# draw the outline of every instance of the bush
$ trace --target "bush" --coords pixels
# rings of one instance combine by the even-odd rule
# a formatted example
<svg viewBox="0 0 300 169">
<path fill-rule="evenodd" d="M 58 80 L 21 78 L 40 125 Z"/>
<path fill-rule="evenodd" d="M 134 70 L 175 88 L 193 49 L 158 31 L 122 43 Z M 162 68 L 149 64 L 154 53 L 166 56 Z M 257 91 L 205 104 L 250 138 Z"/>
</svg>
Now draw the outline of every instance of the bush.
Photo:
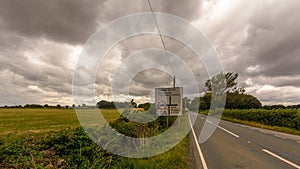
<svg viewBox="0 0 300 169">
<path fill-rule="evenodd" d="M 0 161 L 2 161 L 0 167 L 9 168 L 78 168 L 104 168 L 110 165 L 109 161 L 112 159 L 117 160 L 118 157 L 111 154 L 98 147 L 91 139 L 87 136 L 82 128 L 75 128 L 77 129 L 67 130 L 61 132 L 38 137 L 24 137 L 17 140 L 11 143 L 3 144 L 0 148 Z"/>
<path fill-rule="evenodd" d="M 228 109 L 224 111 L 223 116 L 226 117 L 242 120 L 249 121 L 257 122 L 266 125 L 284 127 L 292 128 L 296 129 L 300 129 L 300 118 L 299 113 L 297 110 L 293 109 L 280 109 L 272 110 L 260 109 L 240 110 L 234 109 L 236 110 L 228 110 Z"/>
</svg>

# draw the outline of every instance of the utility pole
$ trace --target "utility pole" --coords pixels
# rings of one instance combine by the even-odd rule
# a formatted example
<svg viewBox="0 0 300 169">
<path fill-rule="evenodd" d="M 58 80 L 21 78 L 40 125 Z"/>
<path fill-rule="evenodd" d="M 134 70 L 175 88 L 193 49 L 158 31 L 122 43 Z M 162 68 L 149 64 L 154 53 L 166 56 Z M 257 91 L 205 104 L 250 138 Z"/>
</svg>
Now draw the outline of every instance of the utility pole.
<svg viewBox="0 0 300 169">
<path fill-rule="evenodd" d="M 166 106 L 168 106 L 168 110 L 167 123 L 167 127 L 169 127 L 169 117 L 171 113 L 171 106 L 177 106 L 177 104 L 172 104 L 172 102 L 171 93 L 169 96 L 169 104 Z M 175 81 L 175 77 L 174 75 L 173 82 L 173 88 L 175 88 L 176 80 Z"/>
<path fill-rule="evenodd" d="M 175 77 L 174 75 L 173 82 L 173 88 L 175 88 L 176 80 L 175 81 Z"/>
</svg>

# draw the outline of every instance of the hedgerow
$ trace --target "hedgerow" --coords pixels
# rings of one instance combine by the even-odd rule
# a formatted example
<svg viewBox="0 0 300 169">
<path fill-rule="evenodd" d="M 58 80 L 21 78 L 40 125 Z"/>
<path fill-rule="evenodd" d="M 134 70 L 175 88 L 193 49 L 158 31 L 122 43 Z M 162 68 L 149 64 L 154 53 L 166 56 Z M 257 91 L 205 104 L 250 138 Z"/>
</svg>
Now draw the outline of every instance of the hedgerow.
<svg viewBox="0 0 300 169">
<path fill-rule="evenodd" d="M 228 109 L 224 110 L 223 116 L 226 117 L 247 121 L 260 123 L 264 125 L 275 126 L 283 127 L 292 128 L 300 130 L 300 111 L 296 109 L 278 109 L 274 110 L 256 109 L 243 110 L 233 109 Z"/>
</svg>

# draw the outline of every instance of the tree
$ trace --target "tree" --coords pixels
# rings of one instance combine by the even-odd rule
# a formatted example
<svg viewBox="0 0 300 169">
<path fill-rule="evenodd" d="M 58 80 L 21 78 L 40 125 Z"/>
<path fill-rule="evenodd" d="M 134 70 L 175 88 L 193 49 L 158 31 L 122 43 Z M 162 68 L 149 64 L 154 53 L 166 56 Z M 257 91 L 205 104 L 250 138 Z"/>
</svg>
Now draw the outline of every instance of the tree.
<svg viewBox="0 0 300 169">
<path fill-rule="evenodd" d="M 223 93 L 221 92 L 225 92 L 227 93 L 226 98 L 225 108 L 230 109 L 255 109 L 263 107 L 261 103 L 258 99 L 251 95 L 244 94 L 246 89 L 242 88 L 238 88 L 237 86 L 237 82 L 238 74 L 236 73 L 229 72 L 225 74 L 223 73 L 218 74 L 205 82 L 205 87 L 207 88 L 207 92 L 205 93 L 203 97 L 200 97 L 199 102 L 199 110 L 203 110 L 208 109 L 211 107 L 211 99 L 213 94 L 217 95 Z M 216 91 L 218 92 L 220 93 L 216 93 Z"/>
<path fill-rule="evenodd" d="M 184 97 L 182 101 L 184 101 L 182 103 L 184 108 L 189 108 L 191 103 L 191 99 L 190 99 L 186 97 Z"/>
<path fill-rule="evenodd" d="M 227 95 L 225 107 L 227 109 L 257 109 L 262 107 L 262 105 L 260 101 L 255 97 L 251 95 L 236 93 L 228 93 Z"/>
<path fill-rule="evenodd" d="M 111 102 L 104 100 L 100 100 L 102 101 L 98 102 L 96 106 L 100 109 L 115 109 L 115 106 L 113 102 Z"/>
<path fill-rule="evenodd" d="M 137 104 L 133 101 L 135 100 L 133 98 L 130 102 L 133 107 L 136 108 L 137 108 Z"/>
<path fill-rule="evenodd" d="M 208 92 L 212 92 L 213 88 L 213 85 L 211 84 L 221 83 L 219 82 L 225 80 L 225 83 L 223 92 L 230 92 L 243 93 L 245 92 L 244 88 L 239 88 L 237 87 L 237 83 L 236 81 L 239 75 L 238 74 L 238 73 L 229 72 L 225 74 L 224 73 L 220 73 L 210 79 L 208 79 L 205 83 L 205 87 L 206 87 Z"/>
<path fill-rule="evenodd" d="M 143 103 L 145 104 L 140 104 L 139 103 L 138 108 L 142 108 L 146 111 L 147 111 L 151 108 L 152 104 L 150 103 Z"/>
</svg>

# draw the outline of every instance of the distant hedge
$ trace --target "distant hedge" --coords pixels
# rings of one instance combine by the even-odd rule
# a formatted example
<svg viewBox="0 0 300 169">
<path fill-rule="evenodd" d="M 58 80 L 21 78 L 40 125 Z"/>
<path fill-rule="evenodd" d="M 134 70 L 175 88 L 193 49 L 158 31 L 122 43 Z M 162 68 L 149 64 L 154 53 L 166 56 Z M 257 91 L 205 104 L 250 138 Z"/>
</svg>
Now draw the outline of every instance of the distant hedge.
<svg viewBox="0 0 300 169">
<path fill-rule="evenodd" d="M 279 109 L 275 110 L 255 109 L 244 110 L 230 109 L 225 109 L 223 115 L 225 117 L 227 117 L 236 119 L 249 121 L 256 122 L 266 125 L 275 126 L 285 127 L 292 128 L 300 130 L 300 110 L 294 109 Z"/>
</svg>

